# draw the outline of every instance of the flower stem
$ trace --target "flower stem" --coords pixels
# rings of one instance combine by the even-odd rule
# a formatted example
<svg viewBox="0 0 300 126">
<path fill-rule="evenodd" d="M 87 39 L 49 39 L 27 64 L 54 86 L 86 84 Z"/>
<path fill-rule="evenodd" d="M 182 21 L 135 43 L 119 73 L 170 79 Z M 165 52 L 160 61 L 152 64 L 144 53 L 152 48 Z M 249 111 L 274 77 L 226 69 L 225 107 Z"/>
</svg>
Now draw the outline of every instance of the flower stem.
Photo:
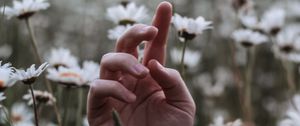
<svg viewBox="0 0 300 126">
<path fill-rule="evenodd" d="M 34 110 L 35 120 L 35 125 L 38 126 L 39 126 L 38 121 L 38 115 L 37 111 L 36 100 L 34 94 L 32 85 L 29 85 L 29 86 L 31 93 L 33 101 Z"/>
<path fill-rule="evenodd" d="M 113 114 L 114 126 L 122 126 L 122 124 L 118 113 L 114 108 L 112 114 Z"/>
<path fill-rule="evenodd" d="M 238 92 L 238 96 L 241 109 L 241 112 L 244 113 L 245 113 L 245 109 L 243 105 L 243 88 L 241 80 L 241 76 L 240 69 L 239 70 L 237 63 L 236 65 L 236 61 L 235 54 L 236 56 L 235 50 L 235 46 L 234 42 L 230 42 L 229 44 L 231 53 L 230 52 L 231 60 L 231 64 L 233 71 L 234 80 L 236 85 L 236 88 Z"/>
<path fill-rule="evenodd" d="M 294 85 L 296 85 L 294 81 L 294 77 L 295 77 L 293 69 L 291 69 L 292 66 L 290 65 L 293 65 L 288 63 L 290 62 L 281 60 L 282 62 L 282 64 L 284 68 L 286 73 L 286 77 L 288 85 L 288 87 L 290 91 L 292 94 L 296 91 L 296 86 Z"/>
<path fill-rule="evenodd" d="M 245 73 L 246 73 L 245 84 L 245 99 L 244 97 L 245 103 L 244 101 L 245 107 L 245 119 L 248 123 L 252 124 L 253 120 L 253 116 L 252 111 L 253 110 L 251 100 L 252 102 L 252 93 L 251 95 L 252 89 L 252 78 L 253 72 L 255 61 L 256 56 L 255 47 L 248 49 L 248 56 L 249 58 L 247 66 Z"/>
<path fill-rule="evenodd" d="M 34 54 L 39 64 L 42 64 L 42 60 L 38 51 L 37 44 L 35 37 L 34 32 L 31 26 L 31 24 L 29 18 L 27 18 L 26 20 L 25 18 L 26 25 L 28 30 L 30 34 L 31 42 L 33 48 Z M 59 126 L 63 126 L 61 124 L 61 119 L 59 111 L 56 103 L 52 106 L 54 106 L 54 108 L 56 116 L 58 123 Z M 53 94 L 53 91 L 50 83 L 49 80 L 47 80 L 45 76 L 43 76 L 45 81 L 46 86 L 49 92 Z"/>
<path fill-rule="evenodd" d="M 78 105 L 77 114 L 76 126 L 80 126 L 82 122 L 82 115 L 83 101 L 83 92 L 82 88 L 79 88 L 79 96 L 77 97 L 79 97 L 78 101 Z"/>
<path fill-rule="evenodd" d="M 67 87 L 66 90 L 66 103 L 64 107 L 63 123 L 63 126 L 67 126 L 68 124 L 68 118 L 69 104 L 70 100 L 69 102 L 70 96 L 70 88 Z"/>
<path fill-rule="evenodd" d="M 185 63 L 184 65 L 185 52 L 187 44 L 187 41 L 185 41 L 184 40 L 182 49 L 181 62 L 180 66 L 181 68 L 181 74 L 184 80 L 185 76 Z"/>
</svg>

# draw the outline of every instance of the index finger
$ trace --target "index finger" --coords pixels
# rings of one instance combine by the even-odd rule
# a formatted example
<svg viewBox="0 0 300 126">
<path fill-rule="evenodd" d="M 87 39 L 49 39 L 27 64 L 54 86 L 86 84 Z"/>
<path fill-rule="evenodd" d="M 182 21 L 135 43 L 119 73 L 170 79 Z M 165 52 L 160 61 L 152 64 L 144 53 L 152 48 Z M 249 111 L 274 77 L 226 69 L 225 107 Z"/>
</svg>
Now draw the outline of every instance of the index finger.
<svg viewBox="0 0 300 126">
<path fill-rule="evenodd" d="M 152 25 L 157 28 L 158 28 L 158 33 L 155 38 L 155 39 L 147 43 L 146 44 L 143 64 L 145 64 L 145 65 L 152 59 L 154 59 L 163 64 L 165 63 L 165 54 L 167 39 L 169 27 L 171 22 L 172 14 L 172 5 L 168 2 L 163 2 L 161 3 L 160 3 L 156 11 L 156 13 L 154 17 Z"/>
</svg>

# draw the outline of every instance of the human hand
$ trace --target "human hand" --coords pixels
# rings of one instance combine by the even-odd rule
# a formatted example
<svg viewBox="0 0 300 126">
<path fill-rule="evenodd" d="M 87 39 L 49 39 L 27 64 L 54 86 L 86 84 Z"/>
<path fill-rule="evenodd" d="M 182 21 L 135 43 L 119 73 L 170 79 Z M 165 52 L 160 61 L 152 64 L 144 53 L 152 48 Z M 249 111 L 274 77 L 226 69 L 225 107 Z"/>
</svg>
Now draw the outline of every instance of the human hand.
<svg viewBox="0 0 300 126">
<path fill-rule="evenodd" d="M 139 24 L 134 26 L 129 30 L 117 41 L 116 52 L 107 54 L 102 57 L 101 64 L 100 79 L 94 81 L 91 85 L 88 98 L 88 120 L 91 126 L 113 126 L 112 113 L 112 109 L 114 109 L 120 114 L 120 118 L 124 126 L 192 126 L 194 121 L 195 111 L 195 104 L 185 84 L 180 75 L 176 70 L 164 67 L 164 63 L 167 38 L 168 31 L 172 15 L 172 7 L 170 3 L 162 2 L 158 7 L 153 20 L 153 26 L 148 26 Z M 143 41 L 147 41 L 146 43 L 143 64 L 140 64 L 137 59 L 138 56 L 136 48 Z"/>
</svg>

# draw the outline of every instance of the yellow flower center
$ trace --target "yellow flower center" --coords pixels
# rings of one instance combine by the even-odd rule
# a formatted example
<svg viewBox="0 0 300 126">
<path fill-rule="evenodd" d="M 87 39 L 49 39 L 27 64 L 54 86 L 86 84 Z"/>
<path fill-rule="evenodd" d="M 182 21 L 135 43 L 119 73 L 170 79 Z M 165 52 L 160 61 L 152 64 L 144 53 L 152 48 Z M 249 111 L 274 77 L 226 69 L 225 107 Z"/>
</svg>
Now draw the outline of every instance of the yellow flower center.
<svg viewBox="0 0 300 126">
<path fill-rule="evenodd" d="M 63 73 L 59 76 L 64 77 L 70 77 L 81 78 L 79 77 L 81 76 L 76 73 Z"/>
<path fill-rule="evenodd" d="M 0 89 L 3 88 L 4 88 L 4 83 L 1 79 L 0 81 Z"/>
<path fill-rule="evenodd" d="M 11 117 L 12 122 L 14 122 L 14 123 L 22 121 L 22 116 L 20 115 L 12 115 L 12 119 Z"/>
</svg>

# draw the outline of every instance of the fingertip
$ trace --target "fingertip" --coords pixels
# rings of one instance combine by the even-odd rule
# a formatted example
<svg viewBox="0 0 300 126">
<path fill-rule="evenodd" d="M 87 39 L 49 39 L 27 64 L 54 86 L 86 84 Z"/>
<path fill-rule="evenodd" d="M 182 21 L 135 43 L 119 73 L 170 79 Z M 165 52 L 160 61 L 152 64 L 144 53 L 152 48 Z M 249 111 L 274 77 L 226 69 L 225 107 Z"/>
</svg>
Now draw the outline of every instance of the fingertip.
<svg viewBox="0 0 300 126">
<path fill-rule="evenodd" d="M 158 7 L 160 11 L 161 10 L 168 12 L 172 12 L 172 4 L 171 3 L 167 1 L 164 1 L 160 3 Z"/>
<path fill-rule="evenodd" d="M 132 69 L 134 73 L 136 76 L 136 77 L 141 78 L 142 78 L 146 77 L 149 72 L 149 69 L 143 65 L 141 64 L 137 64 L 132 67 L 134 69 Z"/>
<path fill-rule="evenodd" d="M 145 26 L 145 27 L 141 29 L 143 35 L 144 34 L 146 35 L 144 36 L 146 41 L 148 41 L 153 40 L 156 36 L 158 32 L 158 28 L 157 28 L 153 26 Z"/>
<path fill-rule="evenodd" d="M 165 68 L 156 60 L 155 59 L 151 59 L 148 63 L 148 67 L 149 67 L 151 72 L 159 70 L 157 71 L 164 71 Z"/>
<path fill-rule="evenodd" d="M 127 98 L 127 102 L 130 103 L 132 103 L 136 101 L 136 97 L 137 98 L 135 94 L 131 93 L 130 93 Z"/>
</svg>

